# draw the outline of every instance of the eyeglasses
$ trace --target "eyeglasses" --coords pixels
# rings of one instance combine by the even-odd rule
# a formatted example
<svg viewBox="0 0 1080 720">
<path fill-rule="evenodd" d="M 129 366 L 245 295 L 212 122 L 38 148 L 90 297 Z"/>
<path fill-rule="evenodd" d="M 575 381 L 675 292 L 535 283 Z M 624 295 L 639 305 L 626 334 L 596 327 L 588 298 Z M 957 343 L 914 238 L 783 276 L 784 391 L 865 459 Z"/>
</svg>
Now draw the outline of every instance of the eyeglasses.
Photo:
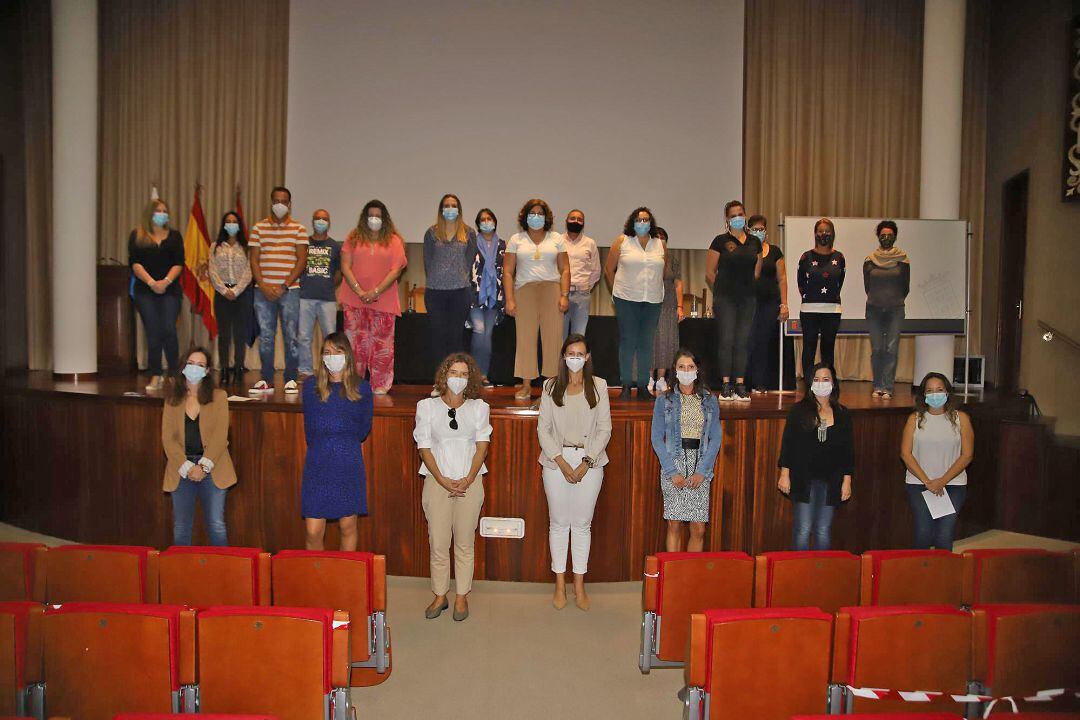
<svg viewBox="0 0 1080 720">
<path fill-rule="evenodd" d="M 453 430 L 457 430 L 459 426 L 456 419 L 456 408 L 450 408 L 447 413 L 449 418 L 449 427 Z"/>
</svg>

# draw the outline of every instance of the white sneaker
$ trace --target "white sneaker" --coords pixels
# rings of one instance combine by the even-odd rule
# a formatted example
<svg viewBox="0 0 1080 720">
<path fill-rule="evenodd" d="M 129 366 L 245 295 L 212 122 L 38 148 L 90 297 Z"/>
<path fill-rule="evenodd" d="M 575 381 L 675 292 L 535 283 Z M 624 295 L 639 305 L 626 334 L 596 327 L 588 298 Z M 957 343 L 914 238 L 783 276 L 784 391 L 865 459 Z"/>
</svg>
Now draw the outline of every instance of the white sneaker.
<svg viewBox="0 0 1080 720">
<path fill-rule="evenodd" d="M 654 392 L 656 385 L 656 380 L 650 377 L 647 388 L 650 395 L 656 394 Z"/>
<path fill-rule="evenodd" d="M 657 394 L 667 392 L 668 387 L 664 377 L 658 377 L 655 382 L 655 390 Z"/>
<path fill-rule="evenodd" d="M 164 383 L 164 377 L 156 374 L 145 387 L 146 391 L 150 392 L 154 392 L 162 390 Z"/>
<path fill-rule="evenodd" d="M 263 380 L 259 380 L 248 392 L 251 394 L 267 394 L 273 392 L 273 387 Z"/>
<path fill-rule="evenodd" d="M 285 383 L 284 388 L 284 392 L 287 394 L 294 394 L 298 393 L 298 386 L 296 380 L 290 380 Z"/>
</svg>

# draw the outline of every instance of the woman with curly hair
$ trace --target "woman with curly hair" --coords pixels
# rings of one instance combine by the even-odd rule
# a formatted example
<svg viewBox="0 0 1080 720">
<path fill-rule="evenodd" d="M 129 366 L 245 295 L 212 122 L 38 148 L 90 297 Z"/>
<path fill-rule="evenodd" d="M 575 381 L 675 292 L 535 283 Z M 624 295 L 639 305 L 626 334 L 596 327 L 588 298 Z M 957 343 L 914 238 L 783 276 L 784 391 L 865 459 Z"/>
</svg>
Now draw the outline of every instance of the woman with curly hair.
<svg viewBox="0 0 1080 720">
<path fill-rule="evenodd" d="M 436 619 L 448 606 L 447 596 L 450 576 L 450 547 L 453 540 L 456 593 L 453 617 L 458 622 L 469 617 L 467 597 L 472 585 L 475 537 L 484 496 L 482 477 L 487 471 L 484 463 L 492 431 L 489 419 L 489 405 L 481 399 L 481 374 L 472 357 L 465 353 L 453 353 L 442 361 L 434 377 L 437 396 L 423 399 L 417 404 L 414 437 L 422 462 L 420 473 L 425 476 L 422 501 L 429 534 L 431 582 L 434 599 L 425 612 L 427 619 Z"/>
</svg>

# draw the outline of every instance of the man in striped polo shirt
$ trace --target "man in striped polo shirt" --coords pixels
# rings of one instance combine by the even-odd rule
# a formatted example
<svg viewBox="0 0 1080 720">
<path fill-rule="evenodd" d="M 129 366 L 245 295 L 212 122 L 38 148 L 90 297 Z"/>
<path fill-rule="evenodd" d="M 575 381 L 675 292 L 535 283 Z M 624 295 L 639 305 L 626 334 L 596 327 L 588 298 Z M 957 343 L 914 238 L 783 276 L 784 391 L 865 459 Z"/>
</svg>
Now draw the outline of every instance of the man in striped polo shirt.
<svg viewBox="0 0 1080 720">
<path fill-rule="evenodd" d="M 291 217 L 291 193 L 286 187 L 274 187 L 271 193 L 271 215 L 253 226 L 249 232 L 248 246 L 253 276 L 257 287 L 254 304 L 259 331 L 259 351 L 261 366 L 261 378 L 249 392 L 253 394 L 272 393 L 277 325 L 280 316 L 285 357 L 284 388 L 286 393 L 297 393 L 298 351 L 297 339 L 300 303 L 299 277 L 306 266 L 308 246 L 308 230 Z"/>
</svg>

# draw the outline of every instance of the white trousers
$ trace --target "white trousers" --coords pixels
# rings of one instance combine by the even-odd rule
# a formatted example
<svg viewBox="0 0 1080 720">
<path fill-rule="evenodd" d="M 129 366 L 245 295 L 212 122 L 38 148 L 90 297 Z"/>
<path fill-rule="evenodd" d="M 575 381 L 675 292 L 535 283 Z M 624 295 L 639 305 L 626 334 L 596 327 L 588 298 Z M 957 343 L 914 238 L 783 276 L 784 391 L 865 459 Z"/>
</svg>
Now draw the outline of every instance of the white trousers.
<svg viewBox="0 0 1080 720">
<path fill-rule="evenodd" d="M 575 484 L 570 484 L 560 470 L 544 467 L 542 473 L 549 514 L 549 542 L 552 561 L 552 572 L 566 573 L 568 547 L 571 554 L 574 574 L 583 574 L 587 572 L 591 541 L 591 525 L 595 507 L 603 479 L 603 469 L 599 467 L 589 469 L 581 481 Z M 566 448 L 563 455 L 573 468 L 581 462 L 582 450 Z"/>
</svg>

